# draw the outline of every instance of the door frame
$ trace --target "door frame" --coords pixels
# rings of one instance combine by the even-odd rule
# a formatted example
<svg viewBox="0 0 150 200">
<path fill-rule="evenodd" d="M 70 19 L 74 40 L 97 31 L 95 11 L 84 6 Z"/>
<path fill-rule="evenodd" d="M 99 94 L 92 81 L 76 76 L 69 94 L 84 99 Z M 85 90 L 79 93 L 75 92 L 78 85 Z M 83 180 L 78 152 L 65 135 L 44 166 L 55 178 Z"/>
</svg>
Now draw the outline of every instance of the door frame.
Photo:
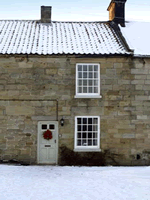
<svg viewBox="0 0 150 200">
<path fill-rule="evenodd" d="M 56 163 L 48 163 L 50 164 L 45 163 L 46 164 L 49 165 L 53 164 L 57 165 L 58 163 L 58 134 L 59 136 L 58 131 L 58 121 L 38 121 L 38 123 L 37 130 L 38 128 L 37 133 L 37 164 L 44 164 L 44 163 L 40 163 L 39 160 L 39 158 L 40 144 L 39 140 L 40 141 L 39 139 L 40 133 L 39 134 L 40 129 L 40 125 L 44 123 L 54 123 L 55 124 L 57 128 L 56 129 Z"/>
</svg>

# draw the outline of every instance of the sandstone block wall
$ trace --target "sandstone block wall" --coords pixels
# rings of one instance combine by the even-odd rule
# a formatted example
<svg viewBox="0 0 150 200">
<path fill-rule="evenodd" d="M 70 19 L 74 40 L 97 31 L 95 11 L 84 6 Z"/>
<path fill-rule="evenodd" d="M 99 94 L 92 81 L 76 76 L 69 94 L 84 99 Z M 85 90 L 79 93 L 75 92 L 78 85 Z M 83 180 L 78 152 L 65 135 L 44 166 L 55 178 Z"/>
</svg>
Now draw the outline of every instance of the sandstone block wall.
<svg viewBox="0 0 150 200">
<path fill-rule="evenodd" d="M 149 112 L 150 106 L 150 59 L 134 58 L 129 57 L 101 58 L 66 56 L 1 56 L 0 59 L 0 160 L 7 160 L 14 159 L 36 163 L 37 159 L 37 125 L 38 121 L 47 120 L 57 120 L 57 110 L 56 99 L 58 102 L 58 121 L 63 117 L 66 123 L 63 127 L 59 125 L 59 146 L 64 145 L 71 149 L 74 149 L 74 117 L 80 115 L 99 115 L 101 120 L 100 130 L 101 129 L 100 137 L 101 151 L 107 150 L 114 156 L 107 161 L 113 164 L 113 159 L 120 165 L 146 165 L 150 163 L 150 116 Z M 100 63 L 101 91 L 102 99 L 82 99 L 74 98 L 75 94 L 75 69 L 76 63 Z"/>
</svg>

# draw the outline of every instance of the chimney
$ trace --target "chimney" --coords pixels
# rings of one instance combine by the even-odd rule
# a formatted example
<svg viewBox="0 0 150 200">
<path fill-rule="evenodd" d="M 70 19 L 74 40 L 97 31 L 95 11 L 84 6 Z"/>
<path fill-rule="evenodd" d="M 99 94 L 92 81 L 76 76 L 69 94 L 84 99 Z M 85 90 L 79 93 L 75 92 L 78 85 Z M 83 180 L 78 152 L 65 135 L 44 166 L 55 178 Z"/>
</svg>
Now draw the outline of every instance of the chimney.
<svg viewBox="0 0 150 200">
<path fill-rule="evenodd" d="M 115 23 L 122 25 L 120 26 L 125 27 L 125 4 L 127 0 L 111 0 L 111 1 L 108 7 L 107 11 L 109 11 L 109 20 L 112 21 L 117 22 Z"/>
<path fill-rule="evenodd" d="M 41 6 L 41 22 L 44 23 L 50 23 L 51 21 L 51 11 L 52 7 L 50 6 Z"/>
</svg>

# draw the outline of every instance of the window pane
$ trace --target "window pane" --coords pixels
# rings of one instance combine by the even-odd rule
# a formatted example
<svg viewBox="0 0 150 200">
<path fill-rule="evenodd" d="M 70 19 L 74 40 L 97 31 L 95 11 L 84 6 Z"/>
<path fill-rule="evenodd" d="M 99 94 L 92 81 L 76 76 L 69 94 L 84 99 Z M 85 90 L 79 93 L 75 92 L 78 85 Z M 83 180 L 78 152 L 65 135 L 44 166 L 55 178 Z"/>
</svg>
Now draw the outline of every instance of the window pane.
<svg viewBox="0 0 150 200">
<path fill-rule="evenodd" d="M 82 80 L 78 80 L 78 86 L 82 86 Z"/>
<path fill-rule="evenodd" d="M 87 86 L 87 80 L 83 80 L 83 86 Z"/>
<path fill-rule="evenodd" d="M 78 93 L 82 93 L 82 87 L 78 87 Z"/>
<path fill-rule="evenodd" d="M 51 124 L 50 126 L 49 124 L 49 129 L 55 129 L 55 125 Z"/>
<path fill-rule="evenodd" d="M 87 118 L 83 118 L 83 124 L 87 124 Z"/>
<path fill-rule="evenodd" d="M 87 144 L 86 140 L 82 140 L 82 144 L 83 146 L 87 146 Z"/>
<path fill-rule="evenodd" d="M 94 80 L 94 86 L 98 86 L 98 80 Z"/>
<path fill-rule="evenodd" d="M 87 87 L 83 87 L 83 93 L 87 93 Z"/>
<path fill-rule="evenodd" d="M 91 87 L 89 87 L 89 93 L 93 93 L 93 88 Z"/>
<path fill-rule="evenodd" d="M 93 65 L 89 65 L 89 71 L 93 71 Z"/>
<path fill-rule="evenodd" d="M 81 118 L 77 118 L 77 124 L 81 124 Z"/>
<path fill-rule="evenodd" d="M 82 71 L 82 65 L 78 65 L 78 71 Z"/>
<path fill-rule="evenodd" d="M 98 66 L 96 65 L 94 65 L 94 71 L 98 71 Z"/>
<path fill-rule="evenodd" d="M 89 132 L 88 134 L 88 138 L 92 138 L 92 132 Z"/>
<path fill-rule="evenodd" d="M 77 145 L 80 146 L 81 146 L 81 140 L 77 140 Z"/>
<path fill-rule="evenodd" d="M 93 118 L 93 124 L 98 124 L 98 118 Z"/>
<path fill-rule="evenodd" d="M 78 125 L 78 131 L 81 131 L 81 125 Z"/>
<path fill-rule="evenodd" d="M 87 72 L 83 72 L 83 78 L 87 78 Z"/>
<path fill-rule="evenodd" d="M 83 65 L 83 71 L 87 71 L 87 65 Z"/>
<path fill-rule="evenodd" d="M 88 140 L 88 146 L 92 146 L 92 140 Z"/>
<path fill-rule="evenodd" d="M 78 138 L 81 138 L 81 133 L 78 133 Z"/>
<path fill-rule="evenodd" d="M 97 131 L 97 125 L 93 125 L 93 131 Z"/>
<path fill-rule="evenodd" d="M 83 131 L 87 131 L 87 125 L 83 125 Z"/>
<path fill-rule="evenodd" d="M 47 129 L 47 125 L 43 124 L 42 127 L 42 129 Z"/>
<path fill-rule="evenodd" d="M 84 133 L 82 133 L 82 138 L 88 138 L 86 136 L 86 132 Z"/>
<path fill-rule="evenodd" d="M 92 131 L 92 125 L 88 125 L 88 131 Z"/>
<path fill-rule="evenodd" d="M 98 78 L 98 73 L 95 72 L 94 74 L 94 78 Z"/>
<path fill-rule="evenodd" d="M 94 87 L 94 93 L 98 93 L 98 87 Z"/>
<path fill-rule="evenodd" d="M 92 124 L 92 118 L 88 118 L 88 124 Z"/>
<path fill-rule="evenodd" d="M 82 78 L 82 72 L 78 72 L 78 78 Z"/>
<path fill-rule="evenodd" d="M 93 73 L 91 72 L 89 72 L 89 78 L 93 78 Z"/>
<path fill-rule="evenodd" d="M 93 138 L 97 138 L 97 133 L 93 133 Z"/>
<path fill-rule="evenodd" d="M 93 146 L 96 146 L 97 144 L 97 140 L 95 138 L 93 141 Z"/>
<path fill-rule="evenodd" d="M 92 80 L 88 80 L 88 85 L 91 86 L 93 85 L 93 81 Z"/>
</svg>

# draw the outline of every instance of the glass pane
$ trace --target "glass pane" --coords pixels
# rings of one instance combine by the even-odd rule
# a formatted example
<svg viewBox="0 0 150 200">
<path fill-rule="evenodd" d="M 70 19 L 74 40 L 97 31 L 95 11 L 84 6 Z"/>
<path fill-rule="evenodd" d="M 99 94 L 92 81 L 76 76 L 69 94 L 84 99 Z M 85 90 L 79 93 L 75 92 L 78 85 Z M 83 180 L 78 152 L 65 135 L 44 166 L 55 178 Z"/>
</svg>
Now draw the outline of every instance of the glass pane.
<svg viewBox="0 0 150 200">
<path fill-rule="evenodd" d="M 98 93 L 98 87 L 94 87 L 94 93 Z"/>
<path fill-rule="evenodd" d="M 88 124 L 92 124 L 92 118 L 88 118 Z"/>
<path fill-rule="evenodd" d="M 87 86 L 87 80 L 83 80 L 83 86 Z"/>
<path fill-rule="evenodd" d="M 87 72 L 83 72 L 83 78 L 87 78 Z"/>
<path fill-rule="evenodd" d="M 87 65 L 83 65 L 83 71 L 87 71 Z"/>
<path fill-rule="evenodd" d="M 98 78 L 98 73 L 95 72 L 94 74 L 94 78 Z"/>
<path fill-rule="evenodd" d="M 87 124 L 87 118 L 83 118 L 83 124 Z"/>
<path fill-rule="evenodd" d="M 98 80 L 94 80 L 94 86 L 98 86 Z"/>
<path fill-rule="evenodd" d="M 78 80 L 78 86 L 82 86 L 82 80 Z"/>
<path fill-rule="evenodd" d="M 88 138 L 86 136 L 86 132 L 84 133 L 82 133 L 82 138 Z"/>
<path fill-rule="evenodd" d="M 92 131 L 92 125 L 88 125 L 88 131 Z"/>
<path fill-rule="evenodd" d="M 82 144 L 83 146 L 87 146 L 87 144 L 86 140 L 82 140 Z"/>
<path fill-rule="evenodd" d="M 81 124 L 81 118 L 77 118 L 77 124 Z"/>
<path fill-rule="evenodd" d="M 81 138 L 81 133 L 78 133 L 78 138 Z"/>
<path fill-rule="evenodd" d="M 89 72 L 89 78 L 93 78 L 93 73 L 91 72 Z"/>
<path fill-rule="evenodd" d="M 98 124 L 98 118 L 93 118 L 93 124 Z"/>
<path fill-rule="evenodd" d="M 88 85 L 91 86 L 93 85 L 93 81 L 92 80 L 88 80 Z"/>
<path fill-rule="evenodd" d="M 97 131 L 97 125 L 93 125 L 93 131 Z"/>
<path fill-rule="evenodd" d="M 93 88 L 91 87 L 89 87 L 89 93 L 93 93 Z"/>
<path fill-rule="evenodd" d="M 83 93 L 87 93 L 87 87 L 83 87 Z"/>
<path fill-rule="evenodd" d="M 81 131 L 81 125 L 78 125 L 78 129 L 76 130 Z"/>
<path fill-rule="evenodd" d="M 88 146 L 92 146 L 92 140 L 88 140 Z"/>
<path fill-rule="evenodd" d="M 78 71 L 82 71 L 82 65 L 78 65 Z"/>
<path fill-rule="evenodd" d="M 92 138 L 92 132 L 89 132 L 88 134 L 88 138 Z"/>
<path fill-rule="evenodd" d="M 82 78 L 82 72 L 78 72 L 78 78 Z"/>
<path fill-rule="evenodd" d="M 49 129 L 55 129 L 55 125 L 51 124 L 49 125 Z"/>
<path fill-rule="evenodd" d="M 97 138 L 97 133 L 93 133 L 93 138 Z"/>
<path fill-rule="evenodd" d="M 77 145 L 80 146 L 81 146 L 81 140 L 77 140 Z"/>
<path fill-rule="evenodd" d="M 87 131 L 87 125 L 83 125 L 83 131 Z"/>
<path fill-rule="evenodd" d="M 78 87 L 78 93 L 82 93 L 82 87 Z"/>
<path fill-rule="evenodd" d="M 93 141 L 93 146 L 96 146 L 97 144 L 97 140 L 95 138 Z"/>
<path fill-rule="evenodd" d="M 42 129 L 47 129 L 47 125 L 43 124 L 42 127 Z"/>
<path fill-rule="evenodd" d="M 98 66 L 96 65 L 94 65 L 94 71 L 98 71 Z"/>
<path fill-rule="evenodd" d="M 93 66 L 91 65 L 89 65 L 89 71 L 93 71 Z"/>
</svg>

